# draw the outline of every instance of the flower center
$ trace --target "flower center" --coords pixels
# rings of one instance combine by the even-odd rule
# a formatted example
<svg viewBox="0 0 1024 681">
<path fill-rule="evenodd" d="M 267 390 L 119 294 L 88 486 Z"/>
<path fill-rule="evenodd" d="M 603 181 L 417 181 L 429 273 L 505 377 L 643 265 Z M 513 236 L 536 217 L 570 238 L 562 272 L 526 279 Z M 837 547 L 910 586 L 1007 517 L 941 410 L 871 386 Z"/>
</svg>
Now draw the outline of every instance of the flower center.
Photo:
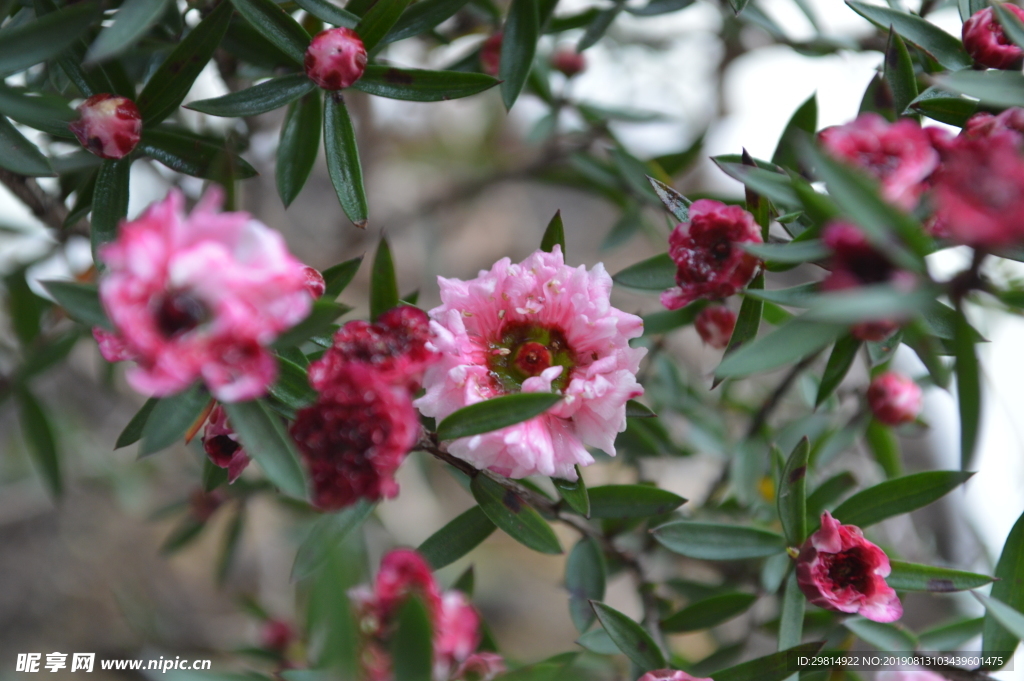
<svg viewBox="0 0 1024 681">
<path fill-rule="evenodd" d="M 713 257 L 718 261 L 723 261 L 727 259 L 731 253 L 732 245 L 730 241 L 726 239 L 724 239 L 715 243 L 710 250 Z"/>
<path fill-rule="evenodd" d="M 564 335 L 559 329 L 527 323 L 512 323 L 504 326 L 499 337 L 489 343 L 490 353 L 488 363 L 491 376 L 505 393 L 519 392 L 524 381 L 541 373 L 552 366 L 562 366 L 564 371 L 551 383 L 554 389 L 563 390 L 568 386 L 573 368 L 577 364 L 575 356 Z"/>
<path fill-rule="evenodd" d="M 202 302 L 192 295 L 182 292 L 170 292 L 161 299 L 155 312 L 155 320 L 157 328 L 165 337 L 170 338 L 189 331 L 195 328 L 207 318 L 208 310 Z"/>
<path fill-rule="evenodd" d="M 869 566 L 860 548 L 855 547 L 833 555 L 828 565 L 828 572 L 829 578 L 837 589 L 852 588 L 858 593 L 867 593 L 870 581 L 869 576 Z"/>
<path fill-rule="evenodd" d="M 240 449 L 240 445 L 226 434 L 222 434 L 208 439 L 204 443 L 204 449 L 210 457 L 218 466 L 225 467 L 230 463 L 232 456 Z"/>
</svg>

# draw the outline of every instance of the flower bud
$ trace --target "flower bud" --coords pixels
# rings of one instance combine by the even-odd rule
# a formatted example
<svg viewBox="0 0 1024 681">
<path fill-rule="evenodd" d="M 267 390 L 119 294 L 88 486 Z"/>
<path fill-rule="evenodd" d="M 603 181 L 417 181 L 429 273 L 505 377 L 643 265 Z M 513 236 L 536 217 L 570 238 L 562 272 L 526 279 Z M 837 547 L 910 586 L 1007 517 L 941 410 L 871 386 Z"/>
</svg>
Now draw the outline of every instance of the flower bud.
<svg viewBox="0 0 1024 681">
<path fill-rule="evenodd" d="M 586 69 L 586 57 L 575 50 L 566 49 L 557 51 L 552 57 L 551 62 L 552 67 L 564 74 L 565 76 L 571 78 Z"/>
<path fill-rule="evenodd" d="M 349 87 L 363 75 L 368 59 L 364 45 L 358 34 L 350 28 L 340 27 L 322 31 L 313 38 L 305 54 L 304 65 L 307 76 L 323 89 L 333 91 Z"/>
<path fill-rule="evenodd" d="M 875 418 L 882 423 L 893 426 L 914 421 L 922 409 L 923 401 L 921 388 L 912 380 L 905 376 L 891 372 L 887 372 L 876 377 L 871 383 L 867 391 L 867 400 Z"/>
<path fill-rule="evenodd" d="M 326 283 L 321 273 L 313 267 L 305 266 L 304 271 L 306 280 L 305 285 L 306 290 L 309 292 L 313 299 L 317 299 L 324 295 L 326 288 Z"/>
<path fill-rule="evenodd" d="M 962 26 L 962 36 L 964 47 L 978 65 L 990 68 L 1009 70 L 1019 70 L 1024 64 L 1024 51 L 1006 36 L 1003 28 L 999 22 L 992 7 L 986 7 L 972 15 Z M 1002 3 L 1004 8 L 1024 21 L 1024 10 L 1009 3 Z"/>
<path fill-rule="evenodd" d="M 727 347 L 735 326 L 737 318 L 737 314 L 724 305 L 713 305 L 703 309 L 695 320 L 695 326 L 698 333 L 705 343 L 716 349 L 723 349 Z"/>
<path fill-rule="evenodd" d="M 500 69 L 500 62 L 503 34 L 499 32 L 490 36 L 483 44 L 480 51 L 479 59 L 482 70 L 487 74 L 493 76 L 497 76 Z"/>
<path fill-rule="evenodd" d="M 83 146 L 91 152 L 102 158 L 115 160 L 123 158 L 133 150 L 140 140 L 142 128 L 142 121 L 140 113 L 135 103 L 129 99 L 107 93 L 93 95 L 76 108 L 81 118 L 68 124 L 69 128 Z"/>
<path fill-rule="evenodd" d="M 286 622 L 282 620 L 271 618 L 264 623 L 260 632 L 260 640 L 263 648 L 275 651 L 282 652 L 288 648 L 294 637 L 294 633 L 291 626 Z"/>
</svg>

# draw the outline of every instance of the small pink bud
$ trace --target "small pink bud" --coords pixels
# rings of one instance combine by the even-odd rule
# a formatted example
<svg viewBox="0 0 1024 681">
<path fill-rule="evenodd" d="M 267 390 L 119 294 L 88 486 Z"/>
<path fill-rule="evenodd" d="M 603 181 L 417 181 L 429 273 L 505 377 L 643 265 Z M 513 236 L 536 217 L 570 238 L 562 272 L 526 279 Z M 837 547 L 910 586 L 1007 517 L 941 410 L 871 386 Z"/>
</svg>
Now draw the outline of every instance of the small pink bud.
<svg viewBox="0 0 1024 681">
<path fill-rule="evenodd" d="M 307 266 L 304 269 L 306 279 L 305 286 L 306 289 L 315 300 L 324 295 L 326 288 L 326 283 L 321 273 L 313 267 Z"/>
<path fill-rule="evenodd" d="M 679 670 L 663 669 L 649 672 L 643 675 L 638 681 L 713 681 L 709 678 L 698 678 Z"/>
<path fill-rule="evenodd" d="M 566 76 L 570 78 L 585 70 L 586 66 L 586 58 L 581 54 L 573 50 L 559 50 L 552 56 L 551 63 L 552 67 L 561 72 Z"/>
<path fill-rule="evenodd" d="M 479 58 L 481 67 L 486 74 L 493 76 L 497 76 L 500 69 L 500 60 L 503 36 L 503 33 L 499 32 L 490 36 L 483 44 L 481 48 Z"/>
<path fill-rule="evenodd" d="M 83 146 L 96 155 L 106 159 L 121 159 L 132 151 L 141 139 L 142 121 L 140 113 L 135 103 L 129 99 L 107 93 L 91 96 L 76 108 L 81 118 L 68 124 L 69 128 Z"/>
<path fill-rule="evenodd" d="M 260 632 L 260 640 L 263 648 L 281 652 L 287 649 L 293 640 L 294 634 L 291 626 L 286 622 L 282 620 L 272 618 L 265 622 Z"/>
<path fill-rule="evenodd" d="M 333 91 L 349 87 L 363 75 L 368 60 L 365 48 L 359 35 L 352 29 L 341 27 L 322 31 L 313 38 L 305 54 L 304 65 L 307 76 L 323 89 Z"/>
<path fill-rule="evenodd" d="M 1008 38 L 998 20 L 992 7 L 987 7 L 972 15 L 962 26 L 962 35 L 964 46 L 976 63 L 982 66 L 995 69 L 1018 70 L 1024 65 L 1024 51 Z M 1002 3 L 1003 7 L 1024 21 L 1024 10 L 1009 3 Z"/>
<path fill-rule="evenodd" d="M 695 321 L 695 326 L 700 336 L 705 343 L 716 349 L 723 349 L 727 347 L 735 326 L 737 318 L 736 313 L 723 305 L 713 305 L 702 310 Z"/>
<path fill-rule="evenodd" d="M 914 421 L 921 411 L 923 404 L 922 392 L 919 386 L 910 378 L 891 372 L 887 372 L 876 377 L 871 383 L 867 391 L 867 400 L 876 419 L 882 423 L 893 426 Z"/>
</svg>

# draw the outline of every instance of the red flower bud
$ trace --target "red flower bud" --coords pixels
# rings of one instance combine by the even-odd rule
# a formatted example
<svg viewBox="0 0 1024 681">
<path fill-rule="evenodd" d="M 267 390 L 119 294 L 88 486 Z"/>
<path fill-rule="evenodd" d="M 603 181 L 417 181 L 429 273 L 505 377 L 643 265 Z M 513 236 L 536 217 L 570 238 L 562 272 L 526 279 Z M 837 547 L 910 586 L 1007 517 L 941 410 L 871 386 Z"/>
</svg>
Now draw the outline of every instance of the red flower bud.
<svg viewBox="0 0 1024 681">
<path fill-rule="evenodd" d="M 497 76 L 500 68 L 500 62 L 503 34 L 499 32 L 490 36 L 483 44 L 480 51 L 479 59 L 481 67 L 486 74 L 493 76 Z"/>
<path fill-rule="evenodd" d="M 737 318 L 736 313 L 723 305 L 713 305 L 703 309 L 695 320 L 695 327 L 704 342 L 714 348 L 723 349 L 727 347 L 735 326 Z"/>
<path fill-rule="evenodd" d="M 287 622 L 277 619 L 269 619 L 264 623 L 260 633 L 260 640 L 263 648 L 275 651 L 282 652 L 288 648 L 294 637 L 294 633 L 291 626 Z"/>
<path fill-rule="evenodd" d="M 229 484 L 235 482 L 250 462 L 250 458 L 238 441 L 238 437 L 231 428 L 228 422 L 227 416 L 222 406 L 217 405 L 210 414 L 202 439 L 203 448 L 212 463 L 218 467 L 227 469 Z"/>
<path fill-rule="evenodd" d="M 885 424 L 893 426 L 914 421 L 922 410 L 923 400 L 921 388 L 910 378 L 891 372 L 887 372 L 876 377 L 871 383 L 867 391 L 867 399 L 872 412 L 877 420 Z"/>
<path fill-rule="evenodd" d="M 304 65 L 307 76 L 323 89 L 333 91 L 349 87 L 363 75 L 368 59 L 364 45 L 358 34 L 352 29 L 341 27 L 324 30 L 313 38 L 305 54 Z"/>
<path fill-rule="evenodd" d="M 1019 70 L 1024 64 L 1024 51 L 1008 38 L 998 20 L 992 7 L 986 7 L 972 15 L 962 26 L 962 36 L 964 47 L 977 64 L 988 68 L 1012 70 Z M 1009 3 L 1002 3 L 1003 7 L 1024 21 L 1024 10 Z"/>
<path fill-rule="evenodd" d="M 313 267 L 305 266 L 304 271 L 306 280 L 305 285 L 306 289 L 315 300 L 324 295 L 326 288 L 326 283 L 321 273 Z"/>
<path fill-rule="evenodd" d="M 551 62 L 552 67 L 561 72 L 566 76 L 570 78 L 585 70 L 586 66 L 586 59 L 583 54 L 572 50 L 561 50 L 552 55 Z"/>
<path fill-rule="evenodd" d="M 85 148 L 101 158 L 116 160 L 122 158 L 131 152 L 141 139 L 142 121 L 140 113 L 135 103 L 129 99 L 107 93 L 91 96 L 76 108 L 81 118 L 68 124 L 69 128 Z"/>
</svg>

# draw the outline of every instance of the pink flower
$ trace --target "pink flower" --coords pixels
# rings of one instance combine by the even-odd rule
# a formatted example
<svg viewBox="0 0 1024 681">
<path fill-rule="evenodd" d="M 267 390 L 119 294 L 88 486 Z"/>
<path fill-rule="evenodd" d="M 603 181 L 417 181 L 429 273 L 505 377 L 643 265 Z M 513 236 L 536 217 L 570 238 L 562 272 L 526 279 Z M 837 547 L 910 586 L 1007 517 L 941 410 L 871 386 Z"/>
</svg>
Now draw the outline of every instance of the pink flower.
<svg viewBox="0 0 1024 681">
<path fill-rule="evenodd" d="M 727 347 L 735 327 L 737 314 L 724 305 L 713 305 L 702 309 L 695 321 L 695 327 L 702 340 L 707 344 L 716 349 L 723 349 Z"/>
<path fill-rule="evenodd" d="M 649 672 L 640 677 L 638 681 L 714 681 L 709 678 L 699 678 L 682 671 L 669 669 L 663 669 Z"/>
<path fill-rule="evenodd" d="M 587 465 L 594 461 L 585 446 L 594 446 L 614 456 L 616 434 L 625 429 L 625 402 L 644 393 L 635 376 L 645 350 L 629 348 L 628 340 L 642 334 L 642 320 L 610 306 L 611 279 L 600 263 L 591 270 L 566 266 L 558 247 L 551 254 L 539 250 L 518 265 L 505 258 L 471 281 L 439 278 L 442 305 L 431 311 L 432 347 L 442 354 L 440 361 L 427 369 L 423 383 L 427 393 L 415 403 L 422 413 L 440 420 L 460 408 L 500 395 L 522 392 L 556 392 L 565 398 L 545 413 L 526 422 L 481 435 L 456 440 L 449 444 L 450 453 L 476 466 L 517 478 L 537 474 L 576 480 L 574 464 Z"/>
<path fill-rule="evenodd" d="M 872 412 L 877 420 L 885 424 L 894 426 L 915 421 L 920 413 L 923 405 L 922 389 L 910 378 L 893 372 L 879 374 L 871 383 L 867 391 L 867 399 Z"/>
<path fill-rule="evenodd" d="M 739 292 L 754 276 L 761 261 L 738 246 L 743 243 L 762 243 L 761 232 L 750 213 L 737 206 L 730 206 L 708 199 L 699 199 L 690 206 L 690 222 L 677 225 L 669 238 L 669 253 L 677 268 L 676 277 L 677 286 L 661 293 L 661 303 L 670 310 L 678 309 L 699 298 L 714 299 L 725 298 Z"/>
<path fill-rule="evenodd" d="M 500 69 L 500 61 L 503 36 L 503 32 L 498 32 L 493 34 L 482 44 L 479 56 L 480 66 L 486 74 L 493 76 L 497 76 Z"/>
<path fill-rule="evenodd" d="M 107 93 L 93 95 L 77 107 L 80 118 L 70 123 L 68 127 L 84 147 L 94 154 L 102 158 L 116 160 L 128 155 L 140 141 L 143 120 L 135 103 L 129 99 Z"/>
<path fill-rule="evenodd" d="M 323 390 L 317 403 L 298 412 L 290 431 L 308 467 L 313 488 L 315 505 L 323 509 L 338 509 L 354 503 L 361 498 L 372 500 L 394 497 L 399 491 L 393 475 L 415 442 L 420 426 L 407 389 L 394 386 L 371 369 L 352 362 L 344 372 L 334 376 L 330 385 Z"/>
<path fill-rule="evenodd" d="M 456 681 L 490 681 L 506 671 L 506 666 L 502 657 L 496 653 L 488 652 L 480 652 L 469 656 L 459 667 L 451 677 Z"/>
<path fill-rule="evenodd" d="M 333 91 L 340 90 L 349 87 L 363 75 L 368 61 L 367 54 L 361 38 L 353 29 L 343 27 L 324 30 L 313 38 L 305 54 L 304 65 L 307 76 L 323 89 Z"/>
<path fill-rule="evenodd" d="M 826 128 L 819 133 L 818 138 L 823 147 L 833 156 L 865 171 L 881 183 L 882 195 L 886 200 L 905 210 L 910 210 L 916 205 L 925 187 L 923 183 L 939 164 L 939 153 L 933 148 L 930 136 L 913 119 L 903 119 L 891 124 L 878 114 L 864 113 L 848 124 Z"/>
<path fill-rule="evenodd" d="M 973 115 L 965 124 L 960 136 L 951 139 L 987 137 L 1003 132 L 1011 132 L 1024 136 L 1024 108 L 1014 107 L 1005 110 L 997 115 L 986 112 L 981 112 Z"/>
<path fill-rule="evenodd" d="M 418 595 L 423 599 L 431 615 L 436 617 L 442 606 L 442 597 L 429 565 L 419 553 L 410 549 L 396 549 L 384 556 L 376 579 L 375 590 L 375 602 L 378 615 L 383 619 L 392 616 L 399 605 L 410 595 Z"/>
<path fill-rule="evenodd" d="M 945 677 L 936 673 L 920 669 L 915 669 L 911 670 L 886 670 L 875 673 L 875 681 L 945 681 Z"/>
<path fill-rule="evenodd" d="M 305 266 L 304 273 L 306 278 L 305 287 L 313 299 L 317 299 L 323 296 L 326 290 L 326 283 L 321 273 L 313 267 Z"/>
<path fill-rule="evenodd" d="M 117 333 L 108 331 L 99 327 L 93 327 L 92 334 L 98 345 L 101 354 L 104 359 L 109 362 L 116 362 L 136 359 L 136 355 L 128 347 L 122 338 Z"/>
<path fill-rule="evenodd" d="M 446 664 L 456 660 L 465 660 L 475 651 L 480 642 L 480 617 L 461 591 L 451 590 L 443 594 L 436 624 L 438 630 L 435 636 L 435 655 Z"/>
<path fill-rule="evenodd" d="M 586 59 L 584 55 L 572 49 L 562 49 L 553 54 L 551 58 L 551 63 L 552 67 L 564 74 L 566 77 L 571 78 L 586 69 Z"/>
<path fill-rule="evenodd" d="M 230 427 L 226 414 L 221 406 L 217 405 L 210 414 L 203 436 L 202 441 L 204 450 L 211 461 L 219 467 L 228 469 L 229 477 L 229 484 L 235 482 L 249 463 L 250 459 L 238 441 L 238 437 Z"/>
<path fill-rule="evenodd" d="M 271 650 L 282 652 L 288 648 L 294 638 L 294 633 L 290 624 L 282 620 L 271 618 L 264 623 L 260 632 L 260 640 L 262 647 Z"/>
<path fill-rule="evenodd" d="M 276 361 L 266 347 L 280 333 L 304 318 L 311 306 L 302 265 L 290 255 L 280 235 L 242 212 L 218 213 L 221 191 L 212 189 L 189 216 L 183 212 L 183 195 L 173 190 L 165 200 L 152 204 L 138 219 L 123 223 L 117 240 L 100 248 L 99 255 L 107 268 L 99 283 L 99 294 L 106 312 L 117 331 L 117 341 L 100 331 L 101 350 L 112 360 L 134 357 L 138 364 L 127 372 L 127 380 L 134 389 L 146 395 L 164 396 L 180 392 L 201 377 L 217 400 L 228 402 L 251 399 L 263 394 L 276 375 Z"/>
<path fill-rule="evenodd" d="M 962 25 L 962 36 L 964 47 L 977 64 L 989 68 L 1011 70 L 1020 70 L 1024 63 L 1024 51 L 1005 35 L 1003 28 L 996 17 L 993 7 L 987 7 L 971 15 Z M 1024 21 L 1024 10 L 1008 2 L 1001 5 Z"/>
<path fill-rule="evenodd" d="M 440 358 L 427 344 L 430 337 L 429 317 L 422 311 L 412 306 L 402 305 L 382 314 L 376 324 L 358 320 L 348 322 L 335 333 L 332 346 L 320 359 L 309 366 L 309 379 L 312 386 L 320 391 L 328 389 L 335 377 L 346 372 L 349 364 L 355 362 L 371 368 L 382 380 L 417 390 L 427 367 Z"/>
<path fill-rule="evenodd" d="M 885 581 L 891 570 L 888 558 L 880 548 L 865 539 L 860 528 L 852 525 L 842 525 L 826 511 L 821 515 L 821 528 L 810 536 L 802 547 L 796 563 L 796 577 L 801 590 L 812 604 L 829 610 L 848 613 L 858 613 L 865 618 L 879 622 L 892 622 L 902 617 L 902 606 L 895 592 Z"/>
</svg>

